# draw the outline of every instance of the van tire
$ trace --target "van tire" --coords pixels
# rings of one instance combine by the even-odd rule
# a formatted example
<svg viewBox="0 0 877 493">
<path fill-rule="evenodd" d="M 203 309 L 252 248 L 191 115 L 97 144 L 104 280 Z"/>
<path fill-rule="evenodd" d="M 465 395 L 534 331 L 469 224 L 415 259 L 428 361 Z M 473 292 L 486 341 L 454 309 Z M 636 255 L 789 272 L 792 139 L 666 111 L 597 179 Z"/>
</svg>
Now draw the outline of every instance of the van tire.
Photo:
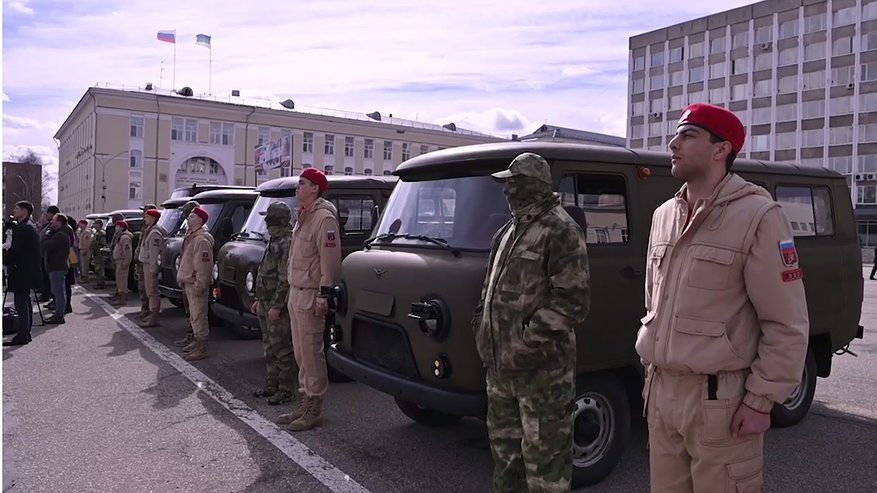
<svg viewBox="0 0 877 493">
<path fill-rule="evenodd" d="M 183 299 L 171 298 L 167 298 L 172 305 L 178 308 L 184 308 L 184 304 L 182 300 Z"/>
<path fill-rule="evenodd" d="M 812 349 L 808 348 L 801 383 L 784 403 L 774 405 L 771 414 L 771 418 L 772 426 L 781 428 L 796 425 L 805 417 L 811 406 L 815 393 L 817 374 L 817 370 L 816 359 Z"/>
<path fill-rule="evenodd" d="M 631 418 L 630 399 L 623 384 L 619 378 L 611 374 L 584 375 L 577 380 L 576 396 L 574 404 L 573 457 L 572 483 L 574 488 L 596 484 L 609 475 L 620 459 L 627 445 L 630 432 Z"/>
<path fill-rule="evenodd" d="M 454 424 L 460 421 L 463 417 L 444 413 L 433 409 L 421 407 L 414 403 L 399 398 L 395 398 L 395 402 L 404 415 L 420 424 L 428 426 L 445 426 Z"/>
</svg>

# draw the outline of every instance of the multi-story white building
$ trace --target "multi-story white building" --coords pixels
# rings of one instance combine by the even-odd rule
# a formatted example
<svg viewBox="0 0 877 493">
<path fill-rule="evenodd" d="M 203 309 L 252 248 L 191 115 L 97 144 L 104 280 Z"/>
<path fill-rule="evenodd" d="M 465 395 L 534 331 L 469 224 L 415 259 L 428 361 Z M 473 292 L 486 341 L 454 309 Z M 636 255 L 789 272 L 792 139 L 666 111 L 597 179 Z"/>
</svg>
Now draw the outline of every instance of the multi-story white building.
<svg viewBox="0 0 877 493">
<path fill-rule="evenodd" d="M 499 141 L 504 139 L 459 128 L 452 124 L 436 125 L 379 115 L 326 110 L 315 112 L 270 107 L 268 102 L 246 102 L 237 96 L 221 101 L 186 96 L 152 89 L 122 90 L 91 87 L 84 95 L 55 135 L 59 148 L 59 208 L 79 218 L 89 213 L 141 207 L 145 203 L 161 203 L 177 188 L 194 184 L 255 185 L 275 177 L 297 175 L 303 168 L 315 166 L 330 174 L 387 175 L 401 162 L 413 156 L 448 147 Z M 287 101 L 281 104 L 293 108 L 294 103 Z"/>
<path fill-rule="evenodd" d="M 805 166 L 825 166 L 847 176 L 863 242 L 867 245 L 877 245 L 877 0 L 768 0 L 649 32 L 630 38 L 628 121 L 627 146 L 664 150 L 674 133 L 682 108 L 692 102 L 708 102 L 732 109 L 746 125 L 747 137 L 741 156 L 754 159 L 797 162 Z"/>
</svg>

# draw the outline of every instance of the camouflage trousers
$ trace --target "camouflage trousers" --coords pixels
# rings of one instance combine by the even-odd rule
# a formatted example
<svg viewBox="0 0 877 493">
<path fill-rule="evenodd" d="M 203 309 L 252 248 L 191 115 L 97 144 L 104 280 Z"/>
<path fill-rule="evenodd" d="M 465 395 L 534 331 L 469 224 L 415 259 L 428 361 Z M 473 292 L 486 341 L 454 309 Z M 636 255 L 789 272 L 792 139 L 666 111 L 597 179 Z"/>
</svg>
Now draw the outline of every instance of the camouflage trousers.
<svg viewBox="0 0 877 493">
<path fill-rule="evenodd" d="M 92 255 L 92 262 L 96 279 L 96 283 L 99 285 L 103 285 L 105 282 L 105 269 L 103 256 L 99 253 Z"/>
<path fill-rule="evenodd" d="M 493 487 L 495 492 L 569 492 L 571 487 L 573 440 L 573 403 L 575 396 L 574 368 L 570 367 L 551 370 L 527 372 L 503 373 L 487 372 L 487 392 L 488 400 L 487 423 L 492 455 L 494 460 Z"/>
<path fill-rule="evenodd" d="M 89 282 L 90 272 L 91 258 L 92 256 L 90 251 L 82 251 L 81 254 L 80 270 L 81 278 L 82 282 Z"/>
<path fill-rule="evenodd" d="M 272 321 L 267 318 L 269 307 L 263 302 L 259 302 L 258 309 L 258 315 L 261 331 L 266 364 L 266 387 L 284 390 L 294 394 L 297 390 L 298 374 L 298 367 L 295 359 L 292 342 L 290 314 L 286 308 L 282 309 L 279 321 Z"/>
</svg>

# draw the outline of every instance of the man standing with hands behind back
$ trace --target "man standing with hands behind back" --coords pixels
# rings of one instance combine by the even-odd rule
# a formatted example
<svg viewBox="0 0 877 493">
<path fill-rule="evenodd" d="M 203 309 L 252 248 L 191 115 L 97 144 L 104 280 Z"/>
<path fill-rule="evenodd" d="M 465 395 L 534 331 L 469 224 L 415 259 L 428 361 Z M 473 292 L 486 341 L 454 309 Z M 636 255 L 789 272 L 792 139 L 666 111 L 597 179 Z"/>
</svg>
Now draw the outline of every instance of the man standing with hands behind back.
<svg viewBox="0 0 877 493">
<path fill-rule="evenodd" d="M 322 172 L 314 168 L 307 168 L 301 173 L 296 194 L 301 204 L 293 234 L 288 265 L 288 279 L 290 287 L 288 307 L 292 320 L 292 333 L 294 354 L 299 368 L 299 382 L 301 398 L 292 413 L 281 415 L 276 422 L 288 425 L 287 429 L 294 431 L 304 431 L 319 426 L 322 422 L 322 407 L 323 397 L 328 388 L 328 381 L 323 336 L 328 308 L 327 300 L 320 296 L 320 288 L 333 286 L 339 280 L 341 265 L 341 248 L 336 209 L 332 203 L 322 198 L 322 194 L 328 189 L 328 180 Z"/>
<path fill-rule="evenodd" d="M 678 123 L 676 134 L 670 143 L 672 175 L 686 182 L 675 196 L 659 207 L 653 215 L 646 268 L 645 313 L 635 346 L 647 370 L 643 395 L 648 425 L 652 492 L 753 491 L 761 491 L 763 472 L 763 438 L 771 423 L 770 413 L 774 405 L 785 400 L 801 380 L 808 340 L 809 326 L 804 288 L 791 228 L 780 207 L 764 189 L 730 172 L 731 165 L 744 144 L 745 130 L 738 118 L 727 109 L 697 102 L 684 110 Z"/>
</svg>

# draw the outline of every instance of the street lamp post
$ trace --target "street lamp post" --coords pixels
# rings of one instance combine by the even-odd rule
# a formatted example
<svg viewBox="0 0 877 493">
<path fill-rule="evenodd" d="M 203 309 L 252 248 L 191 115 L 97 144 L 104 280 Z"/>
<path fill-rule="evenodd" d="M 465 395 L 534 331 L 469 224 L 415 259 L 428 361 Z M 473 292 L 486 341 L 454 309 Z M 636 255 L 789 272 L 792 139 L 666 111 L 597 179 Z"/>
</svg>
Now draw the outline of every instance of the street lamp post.
<svg viewBox="0 0 877 493">
<path fill-rule="evenodd" d="M 99 157 L 104 157 L 109 155 L 105 153 L 92 153 L 91 156 L 101 167 L 101 177 L 102 189 L 101 193 L 102 205 L 100 212 L 106 212 L 105 208 L 106 198 L 105 169 L 106 164 L 125 153 L 129 152 L 128 150 L 124 150 L 102 161 Z M 80 147 L 81 150 L 88 152 L 84 147 Z"/>
</svg>

